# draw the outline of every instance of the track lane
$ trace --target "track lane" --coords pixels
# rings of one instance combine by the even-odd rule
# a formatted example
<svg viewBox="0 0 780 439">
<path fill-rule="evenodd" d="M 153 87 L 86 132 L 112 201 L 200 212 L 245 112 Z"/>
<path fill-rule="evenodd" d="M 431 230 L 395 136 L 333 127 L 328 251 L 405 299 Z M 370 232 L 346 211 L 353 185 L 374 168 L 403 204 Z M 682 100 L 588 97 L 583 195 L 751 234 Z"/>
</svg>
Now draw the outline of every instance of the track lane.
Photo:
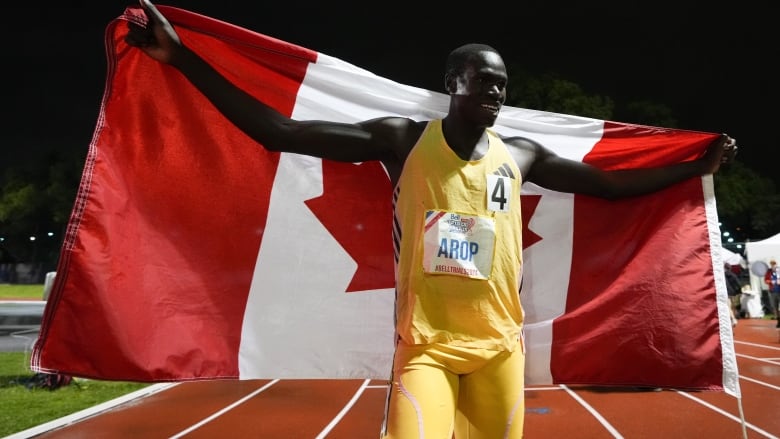
<svg viewBox="0 0 780 439">
<path fill-rule="evenodd" d="M 186 382 L 123 404 L 99 414 L 34 437 L 48 439 L 104 438 L 119 439 L 198 439 L 202 438 L 325 439 L 377 439 L 382 420 L 387 386 L 386 381 L 342 380 L 284 380 L 274 383 L 268 380 Z M 530 386 L 526 391 L 525 438 L 609 439 L 680 438 L 738 439 L 743 437 L 738 400 L 722 392 L 641 391 L 625 389 L 549 386 Z M 742 406 L 748 426 L 747 439 L 780 439 L 780 417 L 776 414 L 780 403 L 780 347 L 773 321 L 742 319 L 734 332 L 742 396 Z"/>
</svg>

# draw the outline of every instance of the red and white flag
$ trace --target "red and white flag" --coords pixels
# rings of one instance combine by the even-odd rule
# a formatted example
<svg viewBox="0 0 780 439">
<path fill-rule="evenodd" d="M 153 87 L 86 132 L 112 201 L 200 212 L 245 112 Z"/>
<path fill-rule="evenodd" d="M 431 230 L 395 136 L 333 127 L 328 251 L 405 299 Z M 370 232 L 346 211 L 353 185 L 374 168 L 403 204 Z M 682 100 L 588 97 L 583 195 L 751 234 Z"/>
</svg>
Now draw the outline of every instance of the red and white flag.
<svg viewBox="0 0 780 439">
<path fill-rule="evenodd" d="M 152 382 L 224 378 L 388 378 L 392 361 L 394 297 L 390 183 L 380 163 L 347 164 L 264 150 L 232 125 L 174 68 L 158 63 L 124 42 L 126 19 L 137 19 L 141 11 L 132 7 L 107 27 L 106 43 L 109 68 L 104 97 L 31 364 L 34 370 L 103 379 Z M 521 196 L 525 223 L 522 301 L 526 313 L 527 383 L 646 386 L 740 392 L 723 276 L 718 225 L 711 175 L 686 181 L 651 195 L 616 201 L 552 192 L 526 182 Z M 420 120 L 445 116 L 448 96 L 394 82 L 332 57 L 182 9 L 160 6 L 185 43 L 243 89 L 294 118 L 352 122 L 393 114 Z M 625 124 L 505 106 L 494 128 L 499 134 L 529 136 L 566 157 L 610 169 L 654 166 L 695 159 L 717 134 Z"/>
</svg>

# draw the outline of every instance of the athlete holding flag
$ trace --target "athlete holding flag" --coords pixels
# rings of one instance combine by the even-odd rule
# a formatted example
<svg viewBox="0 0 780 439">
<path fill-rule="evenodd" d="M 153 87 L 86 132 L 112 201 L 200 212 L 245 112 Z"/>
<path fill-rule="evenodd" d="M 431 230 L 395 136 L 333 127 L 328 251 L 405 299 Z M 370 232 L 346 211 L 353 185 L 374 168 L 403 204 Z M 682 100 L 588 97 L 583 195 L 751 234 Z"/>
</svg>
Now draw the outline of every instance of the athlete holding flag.
<svg viewBox="0 0 780 439">
<path fill-rule="evenodd" d="M 381 161 L 393 184 L 394 227 L 393 234 L 396 263 L 396 347 L 382 437 L 400 439 L 465 437 L 469 438 L 522 438 L 524 417 L 524 378 L 523 311 L 518 294 L 522 277 L 522 230 L 520 195 L 522 182 L 532 182 L 547 189 L 613 199 L 650 193 L 687 179 L 717 172 L 721 164 L 733 160 L 737 150 L 735 141 L 725 134 L 714 140 L 703 155 L 695 160 L 657 168 L 605 171 L 581 162 L 562 158 L 534 140 L 521 137 L 503 137 L 491 130 L 506 98 L 508 77 L 503 58 L 486 44 L 467 44 L 452 51 L 447 58 L 443 85 L 450 96 L 449 111 L 443 119 L 418 121 L 401 117 L 382 117 L 355 123 L 291 119 L 233 85 L 204 60 L 184 45 L 172 25 L 148 0 L 140 0 L 149 23 L 130 23 L 126 42 L 156 60 L 179 70 L 219 111 L 255 141 L 270 151 L 296 153 L 345 162 Z"/>
</svg>

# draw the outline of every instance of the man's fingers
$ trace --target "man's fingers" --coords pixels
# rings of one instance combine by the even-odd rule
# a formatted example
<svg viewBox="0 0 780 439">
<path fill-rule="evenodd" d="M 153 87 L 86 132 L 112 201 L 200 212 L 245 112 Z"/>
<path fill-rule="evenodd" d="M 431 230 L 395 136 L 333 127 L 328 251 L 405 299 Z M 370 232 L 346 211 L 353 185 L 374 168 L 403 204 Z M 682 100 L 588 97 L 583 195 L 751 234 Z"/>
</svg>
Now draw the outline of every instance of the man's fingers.
<svg viewBox="0 0 780 439">
<path fill-rule="evenodd" d="M 159 23 L 164 23 L 165 21 L 164 17 L 154 5 L 148 0 L 139 0 L 141 6 L 147 13 L 148 18 L 153 21 Z"/>
<path fill-rule="evenodd" d="M 728 138 L 727 142 L 724 144 L 723 148 L 727 151 L 732 151 L 736 152 L 738 148 L 737 144 L 735 139 L 731 138 Z"/>
<path fill-rule="evenodd" d="M 739 148 L 736 142 L 736 139 L 732 138 L 724 133 L 724 141 L 722 145 L 723 150 L 723 154 L 721 158 L 721 163 L 728 163 L 734 160 Z"/>
</svg>

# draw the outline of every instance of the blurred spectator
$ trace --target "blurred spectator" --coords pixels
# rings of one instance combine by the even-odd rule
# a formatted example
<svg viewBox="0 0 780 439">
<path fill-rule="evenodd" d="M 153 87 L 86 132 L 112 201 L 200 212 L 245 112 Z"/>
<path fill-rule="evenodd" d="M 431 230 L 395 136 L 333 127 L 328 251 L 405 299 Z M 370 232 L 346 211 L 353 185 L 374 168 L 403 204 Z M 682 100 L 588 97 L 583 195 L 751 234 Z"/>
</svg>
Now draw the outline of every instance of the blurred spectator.
<svg viewBox="0 0 780 439">
<path fill-rule="evenodd" d="M 776 260 L 773 259 L 769 261 L 769 268 L 764 276 L 764 281 L 768 289 L 768 297 L 769 313 L 775 317 L 773 318 L 778 318 L 778 327 L 780 327 L 780 316 L 778 312 L 778 305 L 780 302 L 780 267 L 777 266 Z"/>
<path fill-rule="evenodd" d="M 732 326 L 737 326 L 737 316 L 740 316 L 740 298 L 742 291 L 742 286 L 735 272 L 731 269 L 731 265 L 727 263 L 724 263 L 724 270 L 731 317 Z"/>
</svg>

